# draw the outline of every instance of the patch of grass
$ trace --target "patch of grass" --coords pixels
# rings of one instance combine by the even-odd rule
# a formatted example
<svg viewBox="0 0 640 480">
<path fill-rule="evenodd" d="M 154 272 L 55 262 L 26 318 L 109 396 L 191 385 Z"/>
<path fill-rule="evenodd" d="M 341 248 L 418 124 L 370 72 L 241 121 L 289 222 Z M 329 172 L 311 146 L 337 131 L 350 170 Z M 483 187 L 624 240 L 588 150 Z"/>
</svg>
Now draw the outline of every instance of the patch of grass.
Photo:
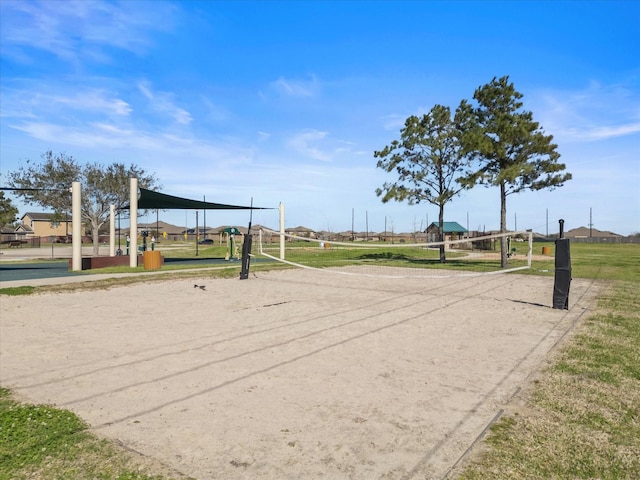
<svg viewBox="0 0 640 480">
<path fill-rule="evenodd" d="M 158 480 L 172 478 L 162 475 L 169 471 L 163 466 L 154 464 L 112 443 L 96 437 L 89 432 L 85 423 L 70 411 L 43 405 L 33 405 L 19 402 L 12 398 L 10 391 L 0 387 L 0 480 L 13 480 L 37 478 L 83 480 L 95 479 L 108 480 Z"/>
<path fill-rule="evenodd" d="M 215 244 L 217 245 L 198 245 L 198 255 L 202 258 L 224 258 L 228 251 L 228 247 L 224 245 Z M 180 248 L 173 248 L 169 250 L 163 250 L 162 253 L 165 258 L 193 258 L 195 255 L 195 245 L 191 244 L 189 245 L 185 245 Z"/>
<path fill-rule="evenodd" d="M 53 452 L 63 457 L 72 459 L 75 454 L 77 444 L 82 441 L 84 436 L 85 424 L 74 415 L 69 412 L 58 410 L 45 406 L 22 405 L 10 400 L 8 391 L 3 388 L 0 399 L 0 476 L 12 477 L 16 472 L 31 469 L 34 465 L 38 465 Z"/>
<path fill-rule="evenodd" d="M 586 320 L 576 335 L 560 353 L 555 363 L 545 371 L 532 388 L 526 399 L 526 405 L 517 407 L 493 426 L 484 446 L 484 451 L 463 470 L 459 479 L 528 479 L 532 478 L 613 479 L 640 478 L 640 336 L 640 282 L 617 282 L 599 299 L 598 312 Z"/>
<path fill-rule="evenodd" d="M 403 267 L 426 268 L 477 271 L 491 271 L 500 270 L 499 249 L 486 251 L 483 253 L 494 254 L 494 258 L 489 259 L 453 250 L 446 251 L 446 264 L 439 263 L 439 250 L 397 246 L 392 249 L 384 243 L 369 243 L 366 252 L 355 243 L 353 248 L 333 245 L 327 249 L 311 247 L 306 242 L 289 242 L 287 246 L 287 260 L 305 265 L 319 268 L 349 265 L 363 265 L 370 264 Z M 640 244 L 605 244 L 571 243 L 572 274 L 574 278 L 592 278 L 640 282 Z M 519 271 L 528 274 L 554 276 L 554 268 L 555 244 L 551 242 L 534 242 L 533 249 L 532 269 Z M 516 249 L 516 254 L 509 259 L 509 268 L 525 266 L 528 250 L 528 242 L 514 242 L 512 247 Z M 542 247 L 551 247 L 551 254 L 541 258 Z M 269 246 L 274 252 L 277 247 Z"/>
<path fill-rule="evenodd" d="M 640 244 L 624 244 L 582 243 L 570 242 L 570 249 L 573 278 L 592 278 L 636 282 L 640 282 Z M 533 254 L 539 254 L 544 246 L 552 247 L 549 261 L 532 261 L 532 267 L 537 270 L 551 270 L 547 273 L 553 274 L 554 266 L 555 244 L 550 242 L 534 242 L 533 247 Z"/>
<path fill-rule="evenodd" d="M 29 295 L 35 291 L 35 287 L 29 286 L 22 286 L 18 287 L 12 287 L 4 288 L 0 289 L 0 295 L 15 295 L 13 296 L 22 295 Z"/>
<path fill-rule="evenodd" d="M 366 249 L 356 243 L 352 246 L 329 244 L 330 248 L 321 249 L 315 246 L 311 247 L 304 242 L 292 242 L 287 245 L 286 260 L 311 267 L 319 268 L 353 266 L 385 266 L 407 268 L 459 270 L 478 272 L 495 271 L 500 270 L 499 251 L 474 251 L 472 255 L 465 251 L 447 250 L 446 255 L 446 263 L 440 263 L 439 249 L 395 245 L 392 250 L 387 244 L 380 242 L 372 242 L 367 244 Z M 511 258 L 509 267 L 526 266 L 526 254 Z M 483 253 L 488 255 L 483 257 Z"/>
</svg>

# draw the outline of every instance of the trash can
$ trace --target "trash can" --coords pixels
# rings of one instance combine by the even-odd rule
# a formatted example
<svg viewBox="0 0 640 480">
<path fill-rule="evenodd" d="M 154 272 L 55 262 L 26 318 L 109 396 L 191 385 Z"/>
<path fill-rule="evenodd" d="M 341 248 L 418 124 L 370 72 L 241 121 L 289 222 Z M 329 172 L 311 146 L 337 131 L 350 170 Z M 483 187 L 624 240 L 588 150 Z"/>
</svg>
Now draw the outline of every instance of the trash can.
<svg viewBox="0 0 640 480">
<path fill-rule="evenodd" d="M 551 247 L 547 246 L 543 246 L 542 249 L 542 255 L 549 255 L 551 252 Z"/>
<path fill-rule="evenodd" d="M 160 251 L 144 251 L 143 254 L 143 262 L 144 270 L 151 270 L 160 269 L 162 265 L 162 259 Z"/>
</svg>

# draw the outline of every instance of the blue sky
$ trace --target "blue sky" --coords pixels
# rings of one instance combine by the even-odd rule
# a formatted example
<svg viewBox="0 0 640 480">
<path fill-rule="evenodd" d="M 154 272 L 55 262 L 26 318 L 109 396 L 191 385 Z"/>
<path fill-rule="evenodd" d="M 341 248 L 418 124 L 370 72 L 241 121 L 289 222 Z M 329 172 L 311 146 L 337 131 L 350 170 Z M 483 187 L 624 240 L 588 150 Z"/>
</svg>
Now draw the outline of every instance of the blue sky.
<svg viewBox="0 0 640 480">
<path fill-rule="evenodd" d="M 38 160 L 44 151 L 64 152 L 83 162 L 134 163 L 156 174 L 165 193 L 215 202 L 273 207 L 285 204 L 287 228 L 301 225 L 318 230 L 344 231 L 357 230 L 409 232 L 437 219 L 437 207 L 427 204 L 381 203 L 374 190 L 394 177 L 377 168 L 373 153 L 397 138 L 406 117 L 425 113 L 438 103 L 454 108 L 495 76 L 508 75 L 545 132 L 552 135 L 573 179 L 555 191 L 525 192 L 508 197 L 508 227 L 554 233 L 563 217 L 566 229 L 588 225 L 592 214 L 593 227 L 626 235 L 640 231 L 640 2 L 630 1 L 494 1 L 141 1 L 1 1 L 0 6 L 0 181 L 27 159 Z M 473 229 L 499 229 L 499 189 L 476 187 L 446 205 L 445 218 Z M 206 212 L 209 226 L 248 224 L 248 213 Z M 160 212 L 160 219 L 178 225 L 195 226 L 195 212 Z M 252 222 L 277 227 L 277 210 L 256 211 Z M 22 214 L 40 207 L 25 206 L 13 197 Z M 155 221 L 155 213 L 140 221 Z"/>
</svg>

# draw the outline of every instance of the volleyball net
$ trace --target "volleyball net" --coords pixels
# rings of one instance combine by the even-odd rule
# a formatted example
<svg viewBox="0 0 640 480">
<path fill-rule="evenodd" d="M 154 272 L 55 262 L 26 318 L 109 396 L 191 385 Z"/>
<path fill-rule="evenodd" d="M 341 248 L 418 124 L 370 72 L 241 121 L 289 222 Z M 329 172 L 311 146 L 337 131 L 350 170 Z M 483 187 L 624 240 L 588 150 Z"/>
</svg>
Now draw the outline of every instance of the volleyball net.
<svg viewBox="0 0 640 480">
<path fill-rule="evenodd" d="M 259 236 L 259 255 L 296 267 L 343 274 L 398 278 L 415 277 L 469 276 L 505 273 L 531 268 L 533 235 L 531 231 L 521 231 L 464 238 L 453 238 L 440 242 L 408 242 L 404 239 L 380 239 L 344 241 L 330 236 L 326 238 L 313 238 L 261 228 Z M 507 259 L 507 267 L 502 267 L 501 246 L 503 241 Z"/>
</svg>

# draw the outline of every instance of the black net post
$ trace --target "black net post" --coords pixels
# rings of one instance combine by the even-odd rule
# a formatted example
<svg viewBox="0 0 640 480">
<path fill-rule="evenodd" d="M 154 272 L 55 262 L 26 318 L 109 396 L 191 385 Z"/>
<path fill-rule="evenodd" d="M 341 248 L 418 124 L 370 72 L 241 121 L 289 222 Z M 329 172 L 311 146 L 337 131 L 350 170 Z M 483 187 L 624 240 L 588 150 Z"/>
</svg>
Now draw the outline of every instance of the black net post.
<svg viewBox="0 0 640 480">
<path fill-rule="evenodd" d="M 559 237 L 555 243 L 555 274 L 553 298 L 553 309 L 564 309 L 568 310 L 569 306 L 569 293 L 571 278 L 571 270 L 570 247 L 569 239 L 564 238 L 564 220 L 560 220 L 560 232 Z"/>
<path fill-rule="evenodd" d="M 250 262 L 252 243 L 252 236 L 251 232 L 252 226 L 253 200 L 253 196 L 251 199 L 251 208 L 247 234 L 244 239 L 242 250 L 241 269 L 240 275 L 240 279 L 247 279 L 249 275 Z"/>
<path fill-rule="evenodd" d="M 242 250 L 242 262 L 240 275 L 240 279 L 247 279 L 249 275 L 252 241 L 252 234 L 247 234 L 244 239 Z"/>
</svg>

